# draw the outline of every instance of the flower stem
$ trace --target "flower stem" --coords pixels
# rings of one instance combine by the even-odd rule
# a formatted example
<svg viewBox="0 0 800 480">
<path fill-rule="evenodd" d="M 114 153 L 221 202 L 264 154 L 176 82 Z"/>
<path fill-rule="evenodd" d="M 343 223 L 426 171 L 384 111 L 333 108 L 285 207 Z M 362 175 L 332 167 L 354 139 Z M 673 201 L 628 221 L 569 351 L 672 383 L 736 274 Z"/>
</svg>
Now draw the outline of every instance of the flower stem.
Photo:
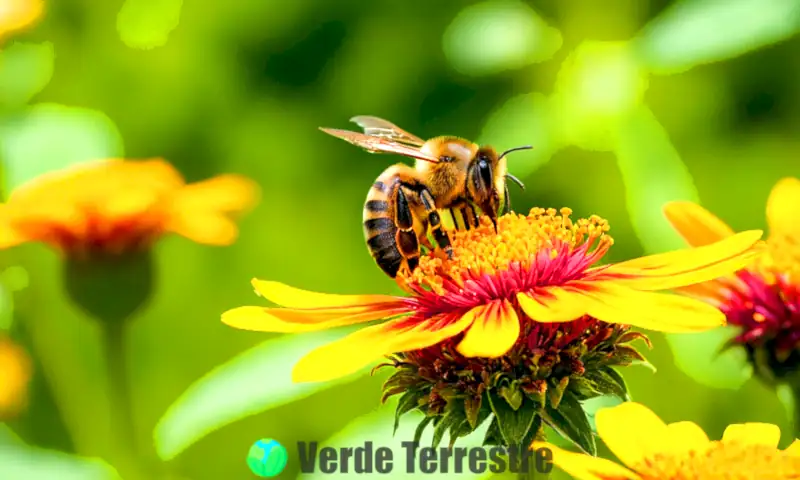
<svg viewBox="0 0 800 480">
<path fill-rule="evenodd" d="M 793 411 L 793 416 L 792 420 L 794 429 L 794 438 L 800 438 L 800 385 L 797 385 L 793 382 L 790 386 L 792 391 Z"/>
<path fill-rule="evenodd" d="M 107 367 L 110 409 L 110 420 L 111 434 L 116 443 L 114 451 L 116 456 L 115 465 L 126 480 L 145 479 L 149 477 L 143 472 L 138 459 L 138 452 L 131 399 L 128 381 L 125 343 L 125 330 L 128 322 L 120 321 L 102 322 L 104 337 L 104 348 Z"/>
</svg>

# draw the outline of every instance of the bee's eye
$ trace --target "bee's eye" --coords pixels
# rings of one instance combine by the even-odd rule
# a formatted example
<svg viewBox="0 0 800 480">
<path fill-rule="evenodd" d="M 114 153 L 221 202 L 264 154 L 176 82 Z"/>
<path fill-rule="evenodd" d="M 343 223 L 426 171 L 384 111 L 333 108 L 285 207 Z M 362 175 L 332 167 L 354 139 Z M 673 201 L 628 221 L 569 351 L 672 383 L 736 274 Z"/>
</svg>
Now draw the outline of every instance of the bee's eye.
<svg viewBox="0 0 800 480">
<path fill-rule="evenodd" d="M 485 186 L 491 186 L 493 182 L 492 177 L 493 177 L 490 165 L 488 160 L 484 157 L 479 157 L 478 164 L 477 166 L 479 175 Z"/>
<path fill-rule="evenodd" d="M 440 161 L 444 163 L 450 163 L 455 161 L 455 158 L 451 156 L 445 155 L 444 155 L 440 157 Z"/>
</svg>

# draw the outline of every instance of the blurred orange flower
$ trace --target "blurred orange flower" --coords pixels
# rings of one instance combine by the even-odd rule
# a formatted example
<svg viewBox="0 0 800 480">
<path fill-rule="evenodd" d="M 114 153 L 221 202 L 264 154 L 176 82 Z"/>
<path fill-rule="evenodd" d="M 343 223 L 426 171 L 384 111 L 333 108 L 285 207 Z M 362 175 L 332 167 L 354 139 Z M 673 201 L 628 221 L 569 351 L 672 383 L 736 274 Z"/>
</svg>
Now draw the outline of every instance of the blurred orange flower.
<svg viewBox="0 0 800 480">
<path fill-rule="evenodd" d="M 0 335 L 0 421 L 16 416 L 26 406 L 28 385 L 32 372 L 31 362 L 25 351 L 5 336 Z"/>
<path fill-rule="evenodd" d="M 44 11 L 44 2 L 41 0 L 2 0 L 0 3 L 0 41 L 8 34 L 15 31 L 23 29 L 31 24 L 40 18 Z"/>
<path fill-rule="evenodd" d="M 258 188 L 250 179 L 234 175 L 225 175 L 188 185 L 177 170 L 161 158 L 139 161 L 108 159 L 82 164 L 43 175 L 21 186 L 12 192 L 8 202 L 0 205 L 0 248 L 7 248 L 28 242 L 43 242 L 72 257 L 82 257 L 91 253 L 116 254 L 145 248 L 166 233 L 176 233 L 199 243 L 215 245 L 233 244 L 239 231 L 231 216 L 249 210 L 257 200 Z"/>
</svg>

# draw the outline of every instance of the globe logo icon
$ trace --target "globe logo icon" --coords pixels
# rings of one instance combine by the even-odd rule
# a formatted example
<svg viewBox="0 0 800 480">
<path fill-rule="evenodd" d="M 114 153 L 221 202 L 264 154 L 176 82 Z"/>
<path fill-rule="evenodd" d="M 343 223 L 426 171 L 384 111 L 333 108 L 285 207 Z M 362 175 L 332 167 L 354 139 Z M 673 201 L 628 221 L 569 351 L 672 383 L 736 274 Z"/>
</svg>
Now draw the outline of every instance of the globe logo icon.
<svg viewBox="0 0 800 480">
<path fill-rule="evenodd" d="M 287 465 L 288 455 L 286 448 L 276 441 L 272 439 L 267 438 L 256 441 L 251 447 L 248 453 L 247 459 L 247 463 L 251 471 L 256 475 L 263 478 L 269 478 L 274 477 L 281 473 Z"/>
</svg>

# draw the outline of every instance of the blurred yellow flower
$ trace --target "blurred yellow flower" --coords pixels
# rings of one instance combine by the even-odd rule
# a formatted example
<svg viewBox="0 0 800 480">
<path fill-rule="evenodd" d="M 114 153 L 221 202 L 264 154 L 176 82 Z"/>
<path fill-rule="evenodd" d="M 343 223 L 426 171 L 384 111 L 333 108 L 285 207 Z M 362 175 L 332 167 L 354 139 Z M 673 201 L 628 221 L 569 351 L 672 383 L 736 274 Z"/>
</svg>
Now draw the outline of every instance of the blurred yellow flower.
<svg viewBox="0 0 800 480">
<path fill-rule="evenodd" d="M 627 468 L 605 459 L 567 451 L 543 442 L 534 442 L 533 448 L 546 447 L 553 450 L 553 463 L 578 480 L 787 480 L 800 478 L 800 441 L 796 440 L 790 447 L 782 451 L 777 448 L 781 433 L 778 427 L 770 424 L 754 423 L 730 425 L 725 431 L 721 441 L 710 441 L 702 429 L 691 421 L 666 424 L 645 406 L 630 401 L 615 407 L 599 410 L 595 416 L 598 434 L 608 447 Z"/>
<path fill-rule="evenodd" d="M 43 0 L 0 0 L 0 41 L 10 33 L 23 29 L 27 27 L 40 18 L 44 11 L 44 4 Z"/>
<path fill-rule="evenodd" d="M 32 368 L 30 360 L 24 349 L 14 343 L 8 338 L 0 333 L 0 422 L 13 417 L 24 409 L 27 403 L 28 387 L 32 372 Z"/>
<path fill-rule="evenodd" d="M 688 295 L 705 300 L 722 310 L 730 324 L 741 328 L 736 342 L 744 345 L 758 373 L 768 380 L 779 380 L 794 373 L 800 365 L 800 179 L 785 177 L 774 186 L 767 203 L 766 214 L 770 230 L 763 254 L 748 269 L 701 284 L 684 287 L 678 290 Z M 665 215 L 690 246 L 700 246 L 723 240 L 734 235 L 733 230 L 718 218 L 698 205 L 687 202 L 674 202 L 665 206 Z"/>
<path fill-rule="evenodd" d="M 303 291 L 275 282 L 253 281 L 256 292 L 284 308 L 241 307 L 223 313 L 222 322 L 240 329 L 273 332 L 307 332 L 395 317 L 387 322 L 365 328 L 341 340 L 316 349 L 298 362 L 293 373 L 295 381 L 324 381 L 347 375 L 382 357 L 398 352 L 416 351 L 447 341 L 455 341 L 455 350 L 464 357 L 500 358 L 519 342 L 545 348 L 577 339 L 601 323 L 630 325 L 658 331 L 677 332 L 706 330 L 724 324 L 724 317 L 717 309 L 697 300 L 653 292 L 698 283 L 735 271 L 752 262 L 752 248 L 762 235 L 760 231 L 746 232 L 709 246 L 650 256 L 611 265 L 593 267 L 612 245 L 606 221 L 597 217 L 572 221 L 570 209 L 533 209 L 528 216 L 507 213 L 498 220 L 499 234 L 485 216 L 479 228 L 455 233 L 453 240 L 454 260 L 439 250 L 422 257 L 418 268 L 411 274 L 400 274 L 397 281 L 411 294 L 410 298 L 379 295 L 334 295 Z"/>
<path fill-rule="evenodd" d="M 107 159 L 82 164 L 43 175 L 21 186 L 12 192 L 7 203 L 0 205 L 0 248 L 7 248 L 26 242 L 44 242 L 73 258 L 81 258 L 93 253 L 118 254 L 144 248 L 166 233 L 172 232 L 199 243 L 218 245 L 229 245 L 237 238 L 238 228 L 230 216 L 247 210 L 256 203 L 258 188 L 251 180 L 235 175 L 225 175 L 188 185 L 176 169 L 162 159 L 133 161 L 117 159 Z"/>
</svg>

